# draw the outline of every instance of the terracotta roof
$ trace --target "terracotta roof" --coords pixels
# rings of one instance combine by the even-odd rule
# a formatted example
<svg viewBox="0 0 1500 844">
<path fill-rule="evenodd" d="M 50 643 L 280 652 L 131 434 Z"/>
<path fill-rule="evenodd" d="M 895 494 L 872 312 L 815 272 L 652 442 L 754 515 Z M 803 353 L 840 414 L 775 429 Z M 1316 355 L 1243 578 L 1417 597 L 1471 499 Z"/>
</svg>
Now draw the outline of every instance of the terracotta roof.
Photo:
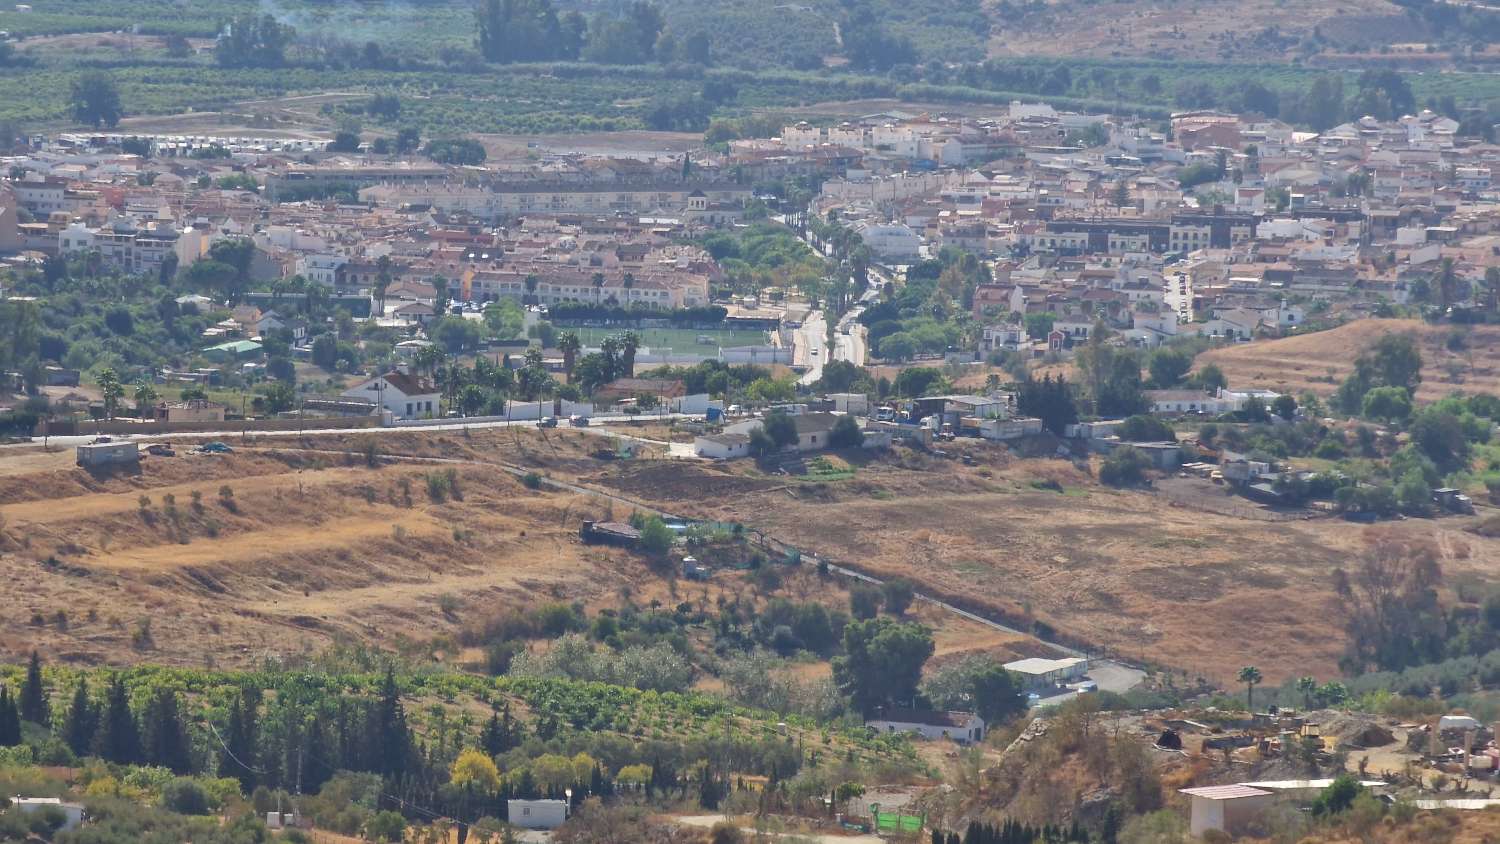
<svg viewBox="0 0 1500 844">
<path fill-rule="evenodd" d="M 383 378 L 389 386 L 408 396 L 429 394 L 437 391 L 424 384 L 414 376 L 404 373 L 392 371 L 366 382 L 366 384 Z"/>
</svg>

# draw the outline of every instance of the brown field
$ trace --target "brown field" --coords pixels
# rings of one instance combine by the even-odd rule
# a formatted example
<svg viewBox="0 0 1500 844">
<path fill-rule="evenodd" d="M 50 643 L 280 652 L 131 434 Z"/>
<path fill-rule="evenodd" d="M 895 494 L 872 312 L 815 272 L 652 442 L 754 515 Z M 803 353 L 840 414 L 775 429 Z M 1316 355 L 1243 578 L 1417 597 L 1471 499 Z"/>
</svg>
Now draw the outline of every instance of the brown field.
<svg viewBox="0 0 1500 844">
<path fill-rule="evenodd" d="M 1211 350 L 1196 357 L 1196 367 L 1216 363 L 1234 387 L 1259 387 L 1298 394 L 1308 390 L 1320 395 L 1330 395 L 1351 371 L 1358 355 L 1387 333 L 1410 332 L 1419 336 L 1424 363 L 1423 380 L 1416 398 L 1430 402 L 1457 390 L 1468 393 L 1500 393 L 1500 327 L 1431 325 L 1415 320 L 1362 319 L 1325 331 Z M 1467 350 L 1454 352 L 1445 343 L 1456 331 L 1467 335 Z"/>
<path fill-rule="evenodd" d="M 307 657 L 340 640 L 358 640 L 382 647 L 415 648 L 507 607 L 526 609 L 541 601 L 583 602 L 591 611 L 616 606 L 628 595 L 636 604 L 768 600 L 746 573 L 722 572 L 708 583 L 675 582 L 651 572 L 640 558 L 625 551 L 581 544 L 577 530 L 583 518 L 627 518 L 631 506 L 548 486 L 534 492 L 492 461 L 530 468 L 563 481 L 613 468 L 587 455 L 605 440 L 573 431 L 482 430 L 383 434 L 377 439 L 382 466 L 368 467 L 363 449 L 372 434 L 236 439 L 234 454 L 147 458 L 137 472 L 91 473 L 74 467 L 72 451 L 0 449 L 0 575 L 11 585 L 0 624 L 0 652 L 16 659 L 35 647 L 51 657 L 82 663 L 250 664 L 270 655 Z M 1031 638 L 1004 634 L 925 605 L 912 611 L 934 628 L 941 660 L 982 649 L 1007 659 L 1040 652 Z M 777 595 L 847 607 L 847 590 L 839 580 L 823 580 L 809 568 L 787 573 Z M 461 497 L 434 501 L 427 492 L 428 473 L 455 470 Z M 827 662 L 797 667 L 806 679 L 828 676 Z M 438 657 L 465 660 L 479 656 L 439 644 Z M 135 641 L 143 621 L 150 621 L 150 642 Z"/>
<path fill-rule="evenodd" d="M 1252 504 L 1240 511 L 1188 506 L 1154 493 L 1103 489 L 1066 461 L 1008 459 L 997 448 L 974 446 L 975 468 L 902 450 L 863 465 L 853 480 L 822 484 L 757 476 L 748 468 L 694 464 L 642 464 L 589 479 L 657 502 L 665 509 L 746 522 L 831 560 L 879 575 L 911 577 L 932 593 L 1006 617 L 1018 626 L 1040 620 L 1075 641 L 1131 659 L 1178 668 L 1225 684 L 1242 665 L 1256 664 L 1272 683 L 1292 674 L 1335 676 L 1344 638 L 1335 615 L 1329 572 L 1354 560 L 1370 530 L 1337 520 L 1267 521 Z M 1490 579 L 1500 558 L 1500 543 L 1463 533 L 1471 519 L 1405 521 L 1383 529 L 1429 538 L 1446 551 L 1445 570 L 1451 577 Z M 1033 480 L 1057 481 L 1065 494 L 1032 488 Z"/>
<path fill-rule="evenodd" d="M 0 641 L 13 656 L 37 646 L 61 658 L 85 662 L 151 661 L 178 664 L 245 664 L 269 653 L 292 655 L 313 652 L 346 635 L 389 647 L 456 630 L 469 614 L 538 600 L 601 600 L 645 576 L 644 566 L 625 552 L 583 545 L 576 540 L 579 521 L 609 514 L 608 505 L 577 493 L 529 489 L 498 467 L 388 462 L 374 469 L 343 455 L 363 442 L 356 437 L 327 436 L 296 443 L 284 438 L 237 446 L 233 455 L 148 458 L 135 473 L 92 474 L 72 466 L 70 452 L 0 454 L 0 574 L 9 584 Z M 487 454 L 554 472 L 588 461 L 577 438 L 485 431 L 465 439 L 461 434 L 393 435 L 381 439 L 381 452 L 434 453 L 461 459 Z M 427 473 L 452 468 L 463 498 L 434 501 L 427 495 Z M 460 608 L 449 617 L 437 607 L 443 595 L 456 596 Z M 131 643 L 142 621 L 149 619 L 152 643 Z"/>
<path fill-rule="evenodd" d="M 1027 56 L 1148 57 L 1157 59 L 1266 61 L 1292 57 L 1299 41 L 1315 29 L 1333 31 L 1342 43 L 1384 43 L 1394 25 L 1407 20 L 1396 5 L 1385 0 L 1355 0 L 1337 3 L 1318 0 L 1298 5 L 1293 15 L 1284 0 L 1248 0 L 1233 7 L 1179 2 L 1144 4 L 1130 0 L 1087 2 L 1080 0 L 1051 0 L 1042 12 L 1032 13 L 1019 20 L 1008 19 L 994 29 L 989 50 L 991 56 Z M 1261 32 L 1272 27 L 1287 40 L 1277 43 L 1256 38 Z M 1399 40 L 1411 41 L 1415 36 L 1409 26 Z"/>
</svg>

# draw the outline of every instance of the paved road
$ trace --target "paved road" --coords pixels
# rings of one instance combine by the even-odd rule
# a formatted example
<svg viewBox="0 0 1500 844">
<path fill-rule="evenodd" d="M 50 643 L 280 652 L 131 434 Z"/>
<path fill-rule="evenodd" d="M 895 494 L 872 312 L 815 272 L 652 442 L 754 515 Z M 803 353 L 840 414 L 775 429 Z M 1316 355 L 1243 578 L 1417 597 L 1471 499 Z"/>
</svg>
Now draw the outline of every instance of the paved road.
<svg viewBox="0 0 1500 844">
<path fill-rule="evenodd" d="M 825 314 L 820 310 L 813 310 L 806 315 L 801 326 L 795 330 L 792 336 L 794 365 L 807 367 L 800 380 L 801 384 L 812 384 L 821 378 L 824 360 L 828 353 L 826 346 L 827 324 Z"/>
<path fill-rule="evenodd" d="M 186 437 L 215 437 L 227 440 L 249 434 L 257 437 L 312 436 L 327 434 L 378 434 L 516 427 L 536 428 L 537 420 L 466 421 L 455 419 L 450 422 L 428 425 L 319 429 L 298 430 L 238 428 L 215 431 L 170 432 L 108 435 L 114 440 L 158 441 Z M 590 416 L 591 427 L 569 429 L 607 436 L 619 436 L 618 432 L 594 431 L 591 426 L 636 421 L 662 421 L 674 419 L 699 418 L 688 414 L 631 415 Z M 70 436 L 52 436 L 48 442 L 51 446 L 65 447 L 92 442 L 96 437 L 95 433 Z M 31 442 L 25 442 L 0 445 L 0 449 L 32 446 L 41 442 L 42 438 L 32 438 Z"/>
</svg>

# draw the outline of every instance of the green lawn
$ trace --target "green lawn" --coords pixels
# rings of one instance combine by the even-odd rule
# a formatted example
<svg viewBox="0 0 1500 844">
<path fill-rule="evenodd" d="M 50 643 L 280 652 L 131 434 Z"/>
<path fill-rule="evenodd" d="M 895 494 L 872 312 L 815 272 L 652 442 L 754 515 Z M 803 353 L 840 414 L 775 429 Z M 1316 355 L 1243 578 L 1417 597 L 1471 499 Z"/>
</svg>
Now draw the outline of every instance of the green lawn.
<svg viewBox="0 0 1500 844">
<path fill-rule="evenodd" d="M 700 331 L 688 329 L 635 329 L 635 333 L 641 338 L 641 345 L 656 351 L 669 350 L 679 353 L 713 353 L 721 346 L 728 347 L 763 344 L 769 341 L 766 332 L 754 330 L 726 329 Z M 596 348 L 608 337 L 623 334 L 625 330 L 614 328 L 569 328 L 576 332 L 585 347 Z M 696 339 L 701 336 L 713 338 L 713 344 L 699 344 Z"/>
</svg>

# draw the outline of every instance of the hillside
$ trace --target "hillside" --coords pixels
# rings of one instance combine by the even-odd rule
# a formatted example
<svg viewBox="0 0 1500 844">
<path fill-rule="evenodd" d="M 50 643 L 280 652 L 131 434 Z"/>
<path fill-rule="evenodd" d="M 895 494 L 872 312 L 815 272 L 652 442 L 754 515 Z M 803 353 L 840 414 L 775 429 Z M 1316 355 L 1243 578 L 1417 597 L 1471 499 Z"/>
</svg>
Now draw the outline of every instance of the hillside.
<svg viewBox="0 0 1500 844">
<path fill-rule="evenodd" d="M 1392 23 L 1400 32 L 1399 41 L 1416 40 L 1419 36 L 1400 7 L 1386 0 L 1357 0 L 1337 3 L 1318 0 L 1298 5 L 1295 15 L 1279 0 L 1256 0 L 1235 4 L 1232 15 L 1220 4 L 1184 2 L 1144 4 L 1130 0 L 1106 0 L 1100 3 L 1069 0 L 1022 4 L 1001 1 L 990 5 L 996 24 L 988 45 L 991 56 L 1087 56 L 1092 58 L 1145 57 L 1169 60 L 1234 60 L 1263 62 L 1294 57 L 1301 43 L 1316 31 L 1334 43 L 1385 44 L 1393 40 Z"/>
<path fill-rule="evenodd" d="M 846 609 L 848 597 L 841 583 L 820 580 L 810 569 L 787 571 L 779 588 L 764 588 L 747 572 L 722 571 L 709 583 L 679 586 L 627 551 L 582 544 L 577 533 L 583 518 L 628 518 L 630 506 L 551 487 L 532 490 L 494 461 L 530 467 L 562 479 L 595 472 L 601 464 L 587 454 L 598 442 L 578 432 L 484 431 L 466 437 L 446 432 L 381 434 L 374 466 L 367 465 L 369 435 L 329 435 L 237 442 L 233 454 L 148 458 L 138 473 L 94 475 L 72 465 L 72 451 L 0 450 L 0 575 L 19 585 L 9 593 L 13 611 L 0 618 L 0 652 L 19 657 L 32 648 L 73 663 L 202 665 L 206 654 L 221 667 L 257 665 L 266 657 L 294 658 L 315 655 L 333 644 L 357 641 L 383 648 L 431 650 L 437 658 L 468 663 L 482 658 L 479 647 L 455 648 L 452 640 L 511 609 L 529 610 L 541 603 L 582 603 L 588 612 L 614 611 L 622 599 L 673 606 L 690 597 L 704 607 L 724 599 L 753 604 L 780 595 Z M 926 606 L 916 616 L 934 629 L 939 660 L 981 650 L 1009 659 L 1042 652 L 1035 640 L 1000 633 Z M 433 496 L 428 480 L 450 472 L 457 492 Z M 801 680 L 827 677 L 827 662 L 799 665 Z"/>
<path fill-rule="evenodd" d="M 1367 529 L 1338 519 L 1309 519 L 1268 512 L 1205 482 L 1168 478 L 1153 491 L 1121 491 L 1102 486 L 1066 461 L 1019 460 L 990 446 L 957 447 L 977 463 L 973 467 L 905 450 L 858 465 L 852 477 L 767 484 L 752 469 L 645 464 L 587 479 L 687 514 L 745 521 L 803 549 L 877 576 L 909 576 L 926 591 L 1020 625 L 1042 625 L 1077 643 L 1230 684 L 1241 665 L 1256 664 L 1272 682 L 1306 673 L 1334 677 L 1345 638 L 1334 610 L 1331 569 L 1349 563 L 1370 538 Z M 1489 580 L 1500 561 L 1500 543 L 1463 533 L 1473 518 L 1407 521 L 1386 529 L 1432 541 L 1446 552 L 1442 565 L 1450 577 Z"/>
<path fill-rule="evenodd" d="M 1232 386 L 1266 388 L 1298 395 L 1306 390 L 1324 396 L 1331 394 L 1352 370 L 1355 359 L 1383 335 L 1401 332 L 1413 333 L 1420 339 L 1424 364 L 1418 400 L 1433 401 L 1455 391 L 1500 394 L 1500 327 L 1433 325 L 1416 320 L 1362 319 L 1325 331 L 1211 350 L 1196 357 L 1198 368 L 1211 363 L 1221 367 Z M 1465 337 L 1462 348 L 1450 349 L 1449 343 L 1454 334 Z"/>
<path fill-rule="evenodd" d="M 35 646 L 75 661 L 201 664 L 207 653 L 222 664 L 247 664 L 267 655 L 310 654 L 343 637 L 388 646 L 455 628 L 463 608 L 534 600 L 537 594 L 572 600 L 603 596 L 641 576 L 642 565 L 623 552 L 583 546 L 576 541 L 577 519 L 600 508 L 574 494 L 529 490 L 509 474 L 479 465 L 435 466 L 387 459 L 371 469 L 356 448 L 306 451 L 289 442 L 246 447 L 237 442 L 235 454 L 149 458 L 137 474 L 92 475 L 71 465 L 71 452 L 0 458 L 0 574 L 15 585 L 1 639 L 14 654 Z M 544 466 L 565 464 L 576 448 L 544 453 L 475 436 L 474 445 Z M 429 492 L 429 477 L 452 470 L 457 492 L 437 496 Z M 455 437 L 431 436 L 427 445 L 456 456 L 465 453 Z M 380 449 L 399 449 L 401 443 L 381 441 Z"/>
</svg>

